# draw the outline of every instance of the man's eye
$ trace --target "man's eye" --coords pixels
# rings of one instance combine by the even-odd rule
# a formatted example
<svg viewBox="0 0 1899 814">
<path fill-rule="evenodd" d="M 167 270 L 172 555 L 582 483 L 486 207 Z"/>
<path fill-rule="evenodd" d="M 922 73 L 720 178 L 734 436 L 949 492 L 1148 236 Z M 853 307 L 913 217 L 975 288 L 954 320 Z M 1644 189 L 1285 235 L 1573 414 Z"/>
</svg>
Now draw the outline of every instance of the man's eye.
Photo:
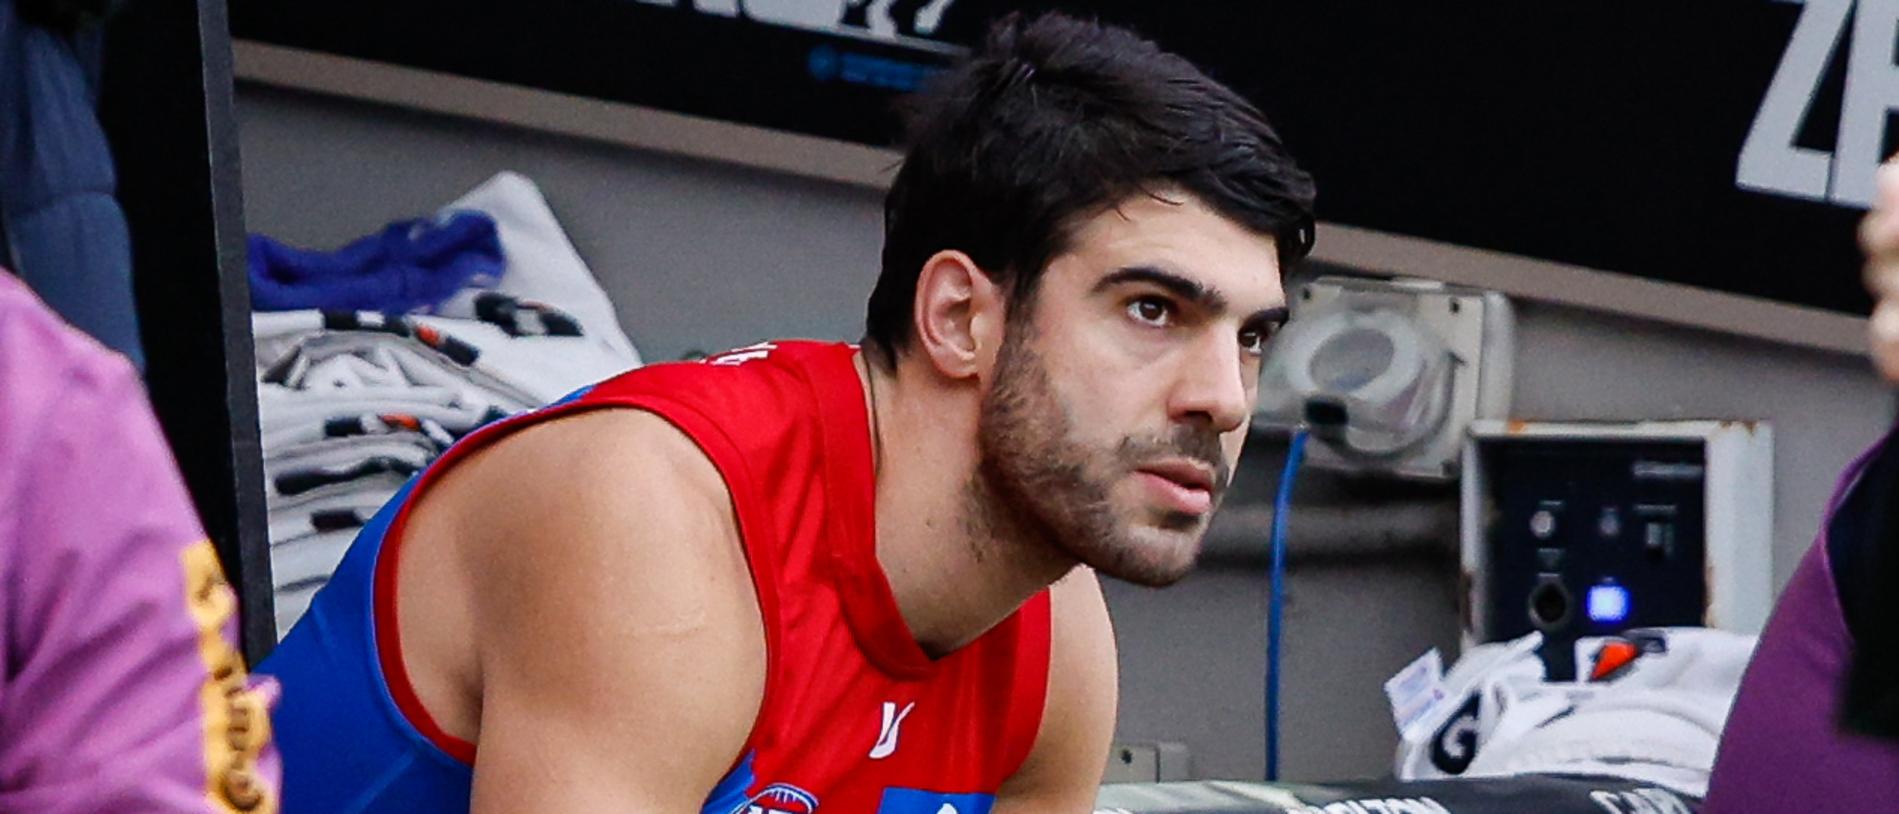
<svg viewBox="0 0 1899 814">
<path fill-rule="evenodd" d="M 1128 315 L 1136 321 L 1151 325 L 1158 326 L 1166 324 L 1172 310 L 1171 304 L 1162 299 L 1154 297 L 1143 297 L 1130 302 L 1127 308 Z"/>
<path fill-rule="evenodd" d="M 1238 339 L 1243 350 L 1256 355 L 1263 355 L 1275 332 L 1275 328 L 1270 327 L 1266 328 L 1256 328 L 1241 330 Z"/>
</svg>

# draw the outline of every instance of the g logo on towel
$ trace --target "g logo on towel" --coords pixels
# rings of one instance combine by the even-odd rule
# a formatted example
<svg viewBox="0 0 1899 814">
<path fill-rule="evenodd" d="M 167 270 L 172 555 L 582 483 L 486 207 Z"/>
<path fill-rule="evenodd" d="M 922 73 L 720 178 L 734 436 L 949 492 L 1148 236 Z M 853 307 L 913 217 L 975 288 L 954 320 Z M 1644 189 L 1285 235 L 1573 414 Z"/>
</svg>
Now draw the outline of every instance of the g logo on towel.
<svg viewBox="0 0 1899 814">
<path fill-rule="evenodd" d="M 1473 693 L 1451 718 L 1434 735 L 1431 742 L 1431 762 L 1440 770 L 1452 775 L 1460 775 L 1469 767 L 1478 752 L 1479 708 L 1479 697 Z"/>
</svg>

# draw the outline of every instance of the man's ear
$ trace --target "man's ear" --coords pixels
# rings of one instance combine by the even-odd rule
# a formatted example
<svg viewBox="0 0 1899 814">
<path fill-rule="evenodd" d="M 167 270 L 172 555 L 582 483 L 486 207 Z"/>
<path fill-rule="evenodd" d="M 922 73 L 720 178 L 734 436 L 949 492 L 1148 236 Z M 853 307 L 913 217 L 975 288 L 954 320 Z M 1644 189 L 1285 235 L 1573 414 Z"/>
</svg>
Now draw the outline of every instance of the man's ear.
<svg viewBox="0 0 1899 814">
<path fill-rule="evenodd" d="M 945 377 L 956 379 L 986 376 L 992 366 L 1005 330 L 1006 309 L 1001 287 L 966 254 L 960 251 L 946 250 L 932 255 L 923 266 L 918 281 L 913 311 L 920 350 Z"/>
</svg>

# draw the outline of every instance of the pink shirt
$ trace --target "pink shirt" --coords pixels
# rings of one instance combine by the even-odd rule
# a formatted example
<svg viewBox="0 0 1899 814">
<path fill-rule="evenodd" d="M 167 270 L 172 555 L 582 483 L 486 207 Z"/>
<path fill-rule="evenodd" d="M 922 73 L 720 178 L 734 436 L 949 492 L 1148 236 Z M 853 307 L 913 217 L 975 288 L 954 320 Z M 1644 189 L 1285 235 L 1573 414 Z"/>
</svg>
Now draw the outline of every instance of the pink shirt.
<svg viewBox="0 0 1899 814">
<path fill-rule="evenodd" d="M 60 321 L 14 277 L 0 271 L 0 572 L 0 654 L 0 812 L 215 812 L 276 810 L 280 766 L 269 740 L 267 710 L 275 689 L 251 685 L 236 647 L 235 597 L 222 575 L 134 371 L 126 361 Z"/>
</svg>

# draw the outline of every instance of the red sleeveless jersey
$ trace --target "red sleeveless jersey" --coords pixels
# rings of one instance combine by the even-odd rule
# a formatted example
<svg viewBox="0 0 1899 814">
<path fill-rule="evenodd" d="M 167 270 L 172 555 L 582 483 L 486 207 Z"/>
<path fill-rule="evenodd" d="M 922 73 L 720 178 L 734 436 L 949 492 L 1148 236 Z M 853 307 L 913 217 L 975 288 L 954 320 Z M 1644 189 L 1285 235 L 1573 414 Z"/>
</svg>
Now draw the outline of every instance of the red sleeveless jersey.
<svg viewBox="0 0 1899 814">
<path fill-rule="evenodd" d="M 864 392 L 854 367 L 854 346 L 785 340 L 742 348 L 698 362 L 654 364 L 605 381 L 550 407 L 488 427 L 453 447 L 414 487 L 418 493 L 456 460 L 523 426 L 576 411 L 612 407 L 644 409 L 663 417 L 693 439 L 713 463 L 729 488 L 766 631 L 767 672 L 761 713 L 732 770 L 705 801 L 704 814 L 983 814 L 991 809 L 998 786 L 1022 765 L 1039 731 L 1047 686 L 1050 627 L 1048 592 L 1042 592 L 976 641 L 941 659 L 929 658 L 906 627 L 874 552 L 874 472 Z M 393 625 L 384 624 L 378 637 L 383 671 L 396 705 L 423 736 L 463 763 L 473 759 L 473 746 L 441 731 L 416 701 L 402 668 Z M 376 613 L 385 623 L 393 604 L 393 556 L 382 556 L 377 569 Z M 397 544 L 405 512 L 396 516 L 384 549 Z"/>
</svg>

